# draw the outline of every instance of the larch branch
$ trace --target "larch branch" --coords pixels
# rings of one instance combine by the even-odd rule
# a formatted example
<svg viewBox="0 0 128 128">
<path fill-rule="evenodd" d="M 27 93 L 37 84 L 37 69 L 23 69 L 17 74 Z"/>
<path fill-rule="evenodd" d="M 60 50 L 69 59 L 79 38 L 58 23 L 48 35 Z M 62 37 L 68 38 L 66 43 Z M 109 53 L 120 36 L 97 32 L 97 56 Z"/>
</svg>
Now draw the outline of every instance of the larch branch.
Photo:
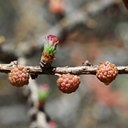
<svg viewBox="0 0 128 128">
<path fill-rule="evenodd" d="M 87 66 L 85 65 L 81 65 L 83 66 L 69 67 L 68 66 L 62 67 L 42 67 L 42 68 L 39 66 L 23 66 L 29 70 L 29 73 L 40 75 L 41 74 L 53 75 L 58 74 L 67 74 L 67 73 L 79 75 L 84 75 L 88 74 L 95 75 L 96 73 L 96 72 L 98 65 L 91 65 Z M 2 73 L 6 73 L 11 72 L 9 71 L 15 67 L 15 64 L 9 63 L 11 64 L 0 64 L 0 72 Z M 128 74 L 128 66 L 117 66 L 118 72 L 118 74 Z"/>
</svg>

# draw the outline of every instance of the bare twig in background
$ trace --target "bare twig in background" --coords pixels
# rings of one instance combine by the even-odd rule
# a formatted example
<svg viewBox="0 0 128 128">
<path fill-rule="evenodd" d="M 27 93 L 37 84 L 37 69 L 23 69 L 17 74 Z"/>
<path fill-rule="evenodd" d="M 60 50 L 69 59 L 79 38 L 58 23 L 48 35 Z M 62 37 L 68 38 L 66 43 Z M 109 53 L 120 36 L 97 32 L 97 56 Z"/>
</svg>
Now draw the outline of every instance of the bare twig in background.
<svg viewBox="0 0 128 128">
<path fill-rule="evenodd" d="M 35 81 L 36 80 L 30 80 L 30 82 L 28 87 L 30 91 L 30 96 L 28 97 L 29 101 L 28 103 L 32 104 L 30 105 L 29 114 L 31 122 L 30 124 L 30 128 L 48 128 L 48 124 L 46 119 L 46 115 L 42 110 L 41 112 L 38 108 L 39 103 L 38 96 L 38 86 Z"/>
<path fill-rule="evenodd" d="M 90 4 L 83 4 L 83 6 L 76 10 L 75 8 L 71 10 L 72 9 L 70 9 L 65 10 L 65 17 L 60 20 L 56 25 L 52 26 L 50 26 L 49 31 L 48 29 L 47 33 L 51 32 L 50 33 L 54 32 L 56 34 L 60 35 L 61 39 L 63 36 L 63 29 L 66 35 L 65 36 L 69 35 L 70 29 L 74 28 L 77 24 L 82 23 L 86 25 L 90 21 L 92 21 L 92 16 L 94 16 L 100 12 L 101 12 L 106 8 L 114 4 L 118 4 L 122 1 L 118 0 L 97 0 L 99 1 L 94 1 L 88 3 Z"/>
<path fill-rule="evenodd" d="M 30 127 L 28 128 L 48 128 L 48 124 L 46 118 L 47 114 L 46 116 L 46 113 L 40 110 L 39 111 L 39 106 L 38 91 L 38 86 L 35 80 L 30 79 L 29 82 L 29 86 L 25 86 L 27 87 L 23 88 L 23 91 L 29 93 L 25 95 L 28 95 L 28 104 L 30 108 L 29 107 L 29 111 L 28 114 L 29 112 L 30 122 L 31 120 Z M 25 58 L 19 57 L 18 62 L 19 63 L 23 65 L 24 65 L 28 62 L 27 61 Z"/>
<path fill-rule="evenodd" d="M 48 33 L 53 33 L 59 35 L 61 39 L 64 35 L 64 33 L 65 31 L 65 35 L 66 34 L 64 38 L 66 38 L 70 32 L 70 30 L 76 26 L 77 24 L 82 23 L 86 25 L 90 21 L 92 21 L 92 16 L 94 16 L 98 13 L 103 11 L 106 8 L 113 4 L 117 4 L 121 2 L 120 0 L 99 0 L 94 2 L 95 1 L 90 2 L 87 4 L 83 4 L 83 5 L 80 9 L 76 10 L 76 9 L 68 11 L 65 12 L 65 17 L 63 18 L 53 26 L 54 25 L 47 25 L 49 26 L 45 28 L 47 29 L 42 29 L 44 30 L 43 33 L 38 34 L 36 45 L 34 48 L 33 43 L 28 43 L 30 44 L 26 45 L 22 42 L 21 41 L 20 46 L 19 44 L 15 50 L 15 46 L 13 50 L 11 48 L 16 43 L 11 43 L 12 46 L 10 47 L 8 47 L 9 46 L 11 46 L 7 43 L 3 44 L 3 46 L 1 47 L 2 55 L 5 54 L 3 55 L 5 56 L 0 56 L 0 59 L 4 61 L 6 63 L 10 62 L 12 60 L 16 59 L 20 52 L 22 55 L 27 56 L 28 53 L 32 56 L 33 51 L 40 50 L 43 46 L 42 35 L 46 35 Z M 4 48 L 2 47 L 6 46 L 9 48 Z M 28 49 L 26 51 L 22 49 L 26 49 L 26 48 Z M 26 28 L 27 27 L 23 27 L 21 28 Z M 27 15 L 29 15 L 28 13 L 27 11 Z M 42 19 L 40 22 L 42 23 Z M 26 31 L 24 29 L 22 30 Z M 18 38 L 20 36 L 16 37 Z M 20 40 L 19 39 L 15 39 L 18 40 Z M 8 56 L 10 57 L 5 57 Z M 47 23 L 46 21 L 45 23 Z M 45 26 L 47 26 L 46 24 Z M 62 31 L 64 30 L 64 32 Z M 22 9 L 23 11 L 23 8 Z M 26 52 L 27 51 L 27 54 Z"/>
</svg>

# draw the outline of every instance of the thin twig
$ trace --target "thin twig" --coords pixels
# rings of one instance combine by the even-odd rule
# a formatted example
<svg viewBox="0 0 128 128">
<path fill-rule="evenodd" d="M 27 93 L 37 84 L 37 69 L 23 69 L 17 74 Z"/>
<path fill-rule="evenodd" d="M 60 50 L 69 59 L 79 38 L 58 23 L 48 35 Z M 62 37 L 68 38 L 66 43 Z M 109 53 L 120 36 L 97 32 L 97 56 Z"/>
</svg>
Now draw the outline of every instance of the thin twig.
<svg viewBox="0 0 128 128">
<path fill-rule="evenodd" d="M 50 68 L 45 67 L 41 68 L 40 66 L 23 66 L 29 70 L 29 73 L 38 74 L 38 75 L 43 74 L 51 75 L 60 74 L 67 74 L 67 73 L 79 75 L 91 74 L 94 75 L 96 74 L 96 72 L 98 65 L 94 65 L 86 66 L 82 65 L 82 66 L 71 67 L 65 66 L 67 67 L 48 67 Z M 12 62 L 9 64 L 0 64 L 0 72 L 2 73 L 6 73 L 11 72 L 9 71 L 15 67 L 15 64 L 12 64 Z M 118 74 L 128 74 L 128 66 L 117 66 L 118 72 Z"/>
</svg>

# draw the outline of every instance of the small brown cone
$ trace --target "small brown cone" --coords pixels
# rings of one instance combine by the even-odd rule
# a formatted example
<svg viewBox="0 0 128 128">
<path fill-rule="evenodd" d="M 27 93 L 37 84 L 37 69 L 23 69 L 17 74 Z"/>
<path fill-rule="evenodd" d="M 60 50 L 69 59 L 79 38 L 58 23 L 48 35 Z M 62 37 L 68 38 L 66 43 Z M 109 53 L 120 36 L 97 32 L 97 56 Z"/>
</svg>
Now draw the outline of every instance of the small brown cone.
<svg viewBox="0 0 128 128">
<path fill-rule="evenodd" d="M 116 65 L 111 63 L 107 61 L 104 63 L 100 64 L 98 68 L 97 67 L 97 71 L 96 75 L 98 79 L 102 82 L 107 85 L 113 81 L 116 77 L 118 73 L 118 71 Z"/>
<path fill-rule="evenodd" d="M 10 72 L 8 77 L 10 82 L 13 86 L 20 87 L 21 87 L 28 84 L 29 82 L 29 74 L 27 69 L 19 65 L 18 65 L 14 67 Z"/>
<path fill-rule="evenodd" d="M 67 74 L 63 74 L 58 78 L 57 83 L 59 90 L 63 92 L 64 93 L 70 93 L 74 92 L 78 89 L 80 82 L 80 77 L 79 77 L 76 75 Z"/>
</svg>

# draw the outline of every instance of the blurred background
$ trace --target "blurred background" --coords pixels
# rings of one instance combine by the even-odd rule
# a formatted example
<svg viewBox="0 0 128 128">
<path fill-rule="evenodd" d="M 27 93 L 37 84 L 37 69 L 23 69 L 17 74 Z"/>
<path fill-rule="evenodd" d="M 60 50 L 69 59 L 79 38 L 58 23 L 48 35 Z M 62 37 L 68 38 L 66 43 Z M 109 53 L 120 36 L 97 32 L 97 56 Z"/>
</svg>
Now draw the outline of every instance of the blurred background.
<svg viewBox="0 0 128 128">
<path fill-rule="evenodd" d="M 120 0 L 26 0 L 0 0 L 0 63 L 9 63 L 14 60 L 16 60 L 20 57 L 24 57 L 27 61 L 27 65 L 39 65 L 40 58 L 43 47 L 44 38 L 48 34 L 56 34 L 60 39 L 60 44 L 57 50 L 55 63 L 54 61 L 53 66 L 76 66 L 81 65 L 86 60 L 93 64 L 98 64 L 106 60 L 107 60 L 118 65 L 128 65 L 128 12 L 124 6 L 123 2 Z M 60 92 L 56 85 L 56 76 L 40 75 L 36 81 L 36 85 L 48 84 L 50 89 L 49 96 L 44 106 L 46 112 L 50 118 L 56 122 L 58 128 L 115 128 L 119 127 L 127 128 L 128 126 L 128 85 L 128 75 L 120 75 L 108 86 L 104 86 L 94 75 L 81 75 L 81 84 L 78 90 L 74 93 L 68 95 Z M 28 112 L 27 100 L 23 95 L 23 89 L 16 88 L 11 86 L 8 81 L 7 74 L 0 74 L 0 128 L 28 128 L 30 123 Z"/>
</svg>

